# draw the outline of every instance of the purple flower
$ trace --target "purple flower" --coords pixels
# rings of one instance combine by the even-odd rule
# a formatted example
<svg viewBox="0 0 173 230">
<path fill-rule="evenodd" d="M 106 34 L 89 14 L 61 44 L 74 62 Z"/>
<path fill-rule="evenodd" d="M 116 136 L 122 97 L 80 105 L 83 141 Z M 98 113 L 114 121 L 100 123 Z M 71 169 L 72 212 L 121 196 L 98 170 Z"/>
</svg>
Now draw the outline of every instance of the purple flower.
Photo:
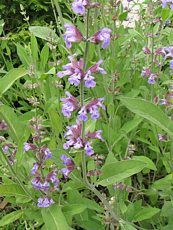
<svg viewBox="0 0 173 230">
<path fill-rule="evenodd" d="M 50 186 L 49 182 L 45 181 L 43 183 L 41 182 L 41 178 L 40 177 L 36 177 L 34 178 L 33 178 L 31 182 L 33 187 L 38 190 L 44 191 L 48 191 L 50 187 Z"/>
<path fill-rule="evenodd" d="M 62 175 L 63 173 L 64 178 L 68 178 L 68 177 L 71 172 L 72 171 L 67 168 L 62 168 L 61 171 Z"/>
<path fill-rule="evenodd" d="M 168 47 L 163 47 L 162 51 L 164 56 L 165 60 L 168 58 L 173 58 L 173 46 L 166 46 Z"/>
<path fill-rule="evenodd" d="M 77 62 L 74 56 L 69 56 L 70 63 L 67 64 L 63 66 L 64 71 L 61 71 L 57 73 L 57 76 L 61 78 L 65 76 L 69 76 L 69 80 L 70 84 L 77 86 L 80 84 L 82 78 L 84 77 L 83 68 L 84 62 L 83 64 L 83 59 L 81 59 L 78 61 Z"/>
<path fill-rule="evenodd" d="M 161 99 L 160 101 L 160 105 L 166 105 L 164 106 L 168 105 L 168 103 L 167 99 Z"/>
<path fill-rule="evenodd" d="M 105 49 L 110 43 L 112 30 L 108 28 L 104 28 L 94 34 L 90 39 L 89 37 L 89 41 L 93 43 L 98 44 L 102 42 L 102 48 Z"/>
<path fill-rule="evenodd" d="M 86 108 L 84 107 L 79 111 L 78 115 L 79 113 L 78 119 L 81 121 L 87 121 L 88 120 Z"/>
<path fill-rule="evenodd" d="M 150 69 L 145 67 L 144 67 L 141 73 L 141 76 L 144 77 L 149 77 L 151 73 Z"/>
<path fill-rule="evenodd" d="M 35 150 L 37 148 L 34 144 L 26 142 L 25 141 L 23 151 L 26 152 L 30 151 L 31 150 Z"/>
<path fill-rule="evenodd" d="M 159 141 L 166 141 L 167 140 L 167 136 L 166 135 L 158 134 L 158 137 Z"/>
<path fill-rule="evenodd" d="M 69 126 L 67 127 L 67 131 L 64 136 L 67 140 L 65 144 L 63 146 L 64 149 L 69 149 L 67 148 L 74 147 L 75 149 L 79 149 L 83 147 L 83 142 L 81 138 L 82 130 L 82 126 L 78 120 L 76 125 Z"/>
<path fill-rule="evenodd" d="M 54 202 L 52 198 L 44 197 L 46 198 L 40 198 L 39 197 L 37 206 L 41 208 L 45 208 L 51 206 L 53 203 L 54 205 Z"/>
<path fill-rule="evenodd" d="M 64 38 L 66 45 L 67 48 L 71 48 L 72 44 L 71 43 L 75 42 L 79 42 L 83 40 L 83 36 L 79 29 L 73 25 L 69 24 L 65 24 L 64 26 L 66 30 L 66 32 L 64 34 Z"/>
<path fill-rule="evenodd" d="M 95 99 L 92 101 L 87 105 L 86 106 L 87 111 L 90 113 L 92 121 L 93 120 L 95 120 L 99 118 L 100 117 L 99 108 L 101 108 L 105 110 L 105 106 L 103 104 L 104 98 L 97 98 L 99 99 Z"/>
<path fill-rule="evenodd" d="M 94 77 L 89 74 L 91 74 L 90 71 L 88 71 L 84 78 L 85 86 L 85 87 L 90 88 L 94 88 L 96 86 L 96 82 L 94 80 L 95 78 Z"/>
<path fill-rule="evenodd" d="M 87 138 L 96 139 L 100 139 L 98 140 L 104 141 L 104 140 L 102 136 L 102 130 L 97 130 L 99 131 L 96 131 L 92 133 L 89 132 L 86 134 Z"/>
<path fill-rule="evenodd" d="M 72 8 L 74 12 L 74 13 L 82 15 L 84 15 L 86 11 L 86 8 L 89 3 L 89 1 L 87 0 L 74 0 L 74 2 L 72 4 Z"/>
<path fill-rule="evenodd" d="M 97 73 L 98 72 L 104 75 L 105 74 L 107 73 L 104 69 L 99 66 L 103 63 L 103 60 L 99 60 L 97 63 L 90 67 L 88 71 L 91 73 Z"/>
<path fill-rule="evenodd" d="M 63 162 L 63 164 L 67 167 L 62 169 L 61 170 L 61 171 L 65 178 L 67 178 L 70 173 L 75 169 L 75 165 L 73 160 L 65 155 L 63 155 L 65 154 L 61 155 L 61 159 Z"/>
<path fill-rule="evenodd" d="M 147 47 L 143 47 L 143 49 L 142 49 L 145 54 L 151 54 L 151 52 L 149 48 Z"/>
<path fill-rule="evenodd" d="M 44 160 L 48 160 L 48 159 L 52 158 L 52 154 L 49 148 L 44 147 L 40 150 L 44 153 Z"/>
<path fill-rule="evenodd" d="M 59 187 L 59 179 L 57 177 L 57 173 L 55 170 L 51 172 L 47 175 L 46 180 L 48 182 L 52 185 L 53 185 L 54 190 L 58 189 Z"/>
<path fill-rule="evenodd" d="M 66 96 L 67 96 L 66 98 L 62 98 L 61 101 L 63 102 L 62 111 L 62 112 L 64 116 L 69 118 L 71 117 L 71 113 L 79 108 L 79 103 L 77 99 L 68 92 L 66 92 Z"/>
<path fill-rule="evenodd" d="M 162 2 L 162 8 L 166 8 L 169 3 L 170 9 L 172 9 L 173 11 L 173 0 L 161 0 Z"/>
<path fill-rule="evenodd" d="M 173 69 L 173 60 L 171 60 L 170 63 L 170 69 Z"/>
<path fill-rule="evenodd" d="M 155 78 L 158 76 L 154 74 L 151 74 L 148 79 L 148 83 L 152 85 L 153 84 L 155 84 L 156 80 L 155 82 Z"/>
<path fill-rule="evenodd" d="M 39 164 L 38 163 L 34 163 L 32 170 L 31 168 L 31 173 L 32 175 L 36 174 L 39 168 Z"/>
<path fill-rule="evenodd" d="M 86 142 L 85 145 L 84 149 L 87 156 L 90 156 L 94 154 L 94 152 L 90 142 Z"/>
</svg>

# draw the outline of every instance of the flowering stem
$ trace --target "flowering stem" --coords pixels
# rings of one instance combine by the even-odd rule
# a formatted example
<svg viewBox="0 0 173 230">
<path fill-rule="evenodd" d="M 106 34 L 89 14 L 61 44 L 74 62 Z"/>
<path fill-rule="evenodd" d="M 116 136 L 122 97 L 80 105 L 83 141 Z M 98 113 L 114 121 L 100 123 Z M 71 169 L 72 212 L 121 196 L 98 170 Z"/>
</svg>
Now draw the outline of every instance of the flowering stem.
<svg viewBox="0 0 173 230">
<path fill-rule="evenodd" d="M 7 164 L 9 168 L 9 169 L 16 180 L 23 190 L 30 198 L 32 200 L 35 202 L 34 198 L 32 196 L 25 187 L 22 182 L 16 174 L 13 168 L 9 162 L 4 152 L 2 150 L 1 154 L 2 152 L 3 157 Z"/>
<path fill-rule="evenodd" d="M 88 40 L 89 34 L 89 10 L 87 11 L 86 20 L 86 42 L 84 54 L 84 65 L 83 70 L 85 73 L 87 66 L 87 60 L 89 48 L 89 44 Z M 86 168 L 86 159 L 84 149 L 82 152 L 82 164 L 83 178 L 86 184 L 88 184 Z M 84 103 L 84 80 L 82 79 L 80 86 L 80 99 L 81 107 L 83 107 Z M 86 122 L 82 121 L 82 140 L 84 140 L 85 136 L 85 123 Z"/>
<path fill-rule="evenodd" d="M 83 149 L 82 154 L 82 167 L 83 179 L 86 187 L 94 193 L 101 201 L 109 212 L 114 221 L 115 222 L 119 222 L 119 220 L 117 216 L 112 209 L 111 205 L 109 203 L 101 193 L 96 189 L 94 185 L 90 184 L 87 178 L 86 160 L 85 152 Z M 84 54 L 84 64 L 83 71 L 86 72 L 87 66 L 87 60 L 89 49 L 89 44 L 88 40 L 89 36 L 89 10 L 87 11 L 86 20 L 86 42 Z M 80 99 L 81 107 L 83 107 L 84 103 L 84 81 L 82 78 L 80 86 Z M 83 142 L 85 138 L 85 123 L 86 122 L 82 121 L 82 138 Z"/>
</svg>

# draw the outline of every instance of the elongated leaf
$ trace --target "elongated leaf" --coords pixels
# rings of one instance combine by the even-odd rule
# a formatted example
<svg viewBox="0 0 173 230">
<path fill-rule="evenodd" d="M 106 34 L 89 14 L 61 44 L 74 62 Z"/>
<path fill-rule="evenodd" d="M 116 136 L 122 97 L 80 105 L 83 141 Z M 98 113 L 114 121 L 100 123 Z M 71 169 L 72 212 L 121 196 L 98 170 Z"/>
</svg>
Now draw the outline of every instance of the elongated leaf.
<svg viewBox="0 0 173 230">
<path fill-rule="evenodd" d="M 22 141 L 21 140 L 21 139 L 26 133 L 28 129 L 28 128 L 25 123 L 20 122 L 20 120 L 17 116 L 12 108 L 6 105 L 0 105 L 0 117 L 5 120 L 8 125 L 9 129 L 9 133 L 12 139 L 16 142 Z"/>
<path fill-rule="evenodd" d="M 49 27 L 41 26 L 30 26 L 29 29 L 32 34 L 34 34 L 34 36 L 41 38 L 52 43 L 57 43 L 58 39 L 59 39 L 57 35 L 54 30 L 50 29 Z"/>
<path fill-rule="evenodd" d="M 15 81 L 24 76 L 28 74 L 28 71 L 23 68 L 15 68 L 17 69 L 13 69 L 8 72 L 4 77 L 0 79 L 0 97 L 12 86 Z"/>
<path fill-rule="evenodd" d="M 17 220 L 22 216 L 23 212 L 22 210 L 17 210 L 19 211 L 15 211 L 11 213 L 10 213 L 3 217 L 0 221 L 0 227 L 2 227 L 11 223 Z"/>
<path fill-rule="evenodd" d="M 149 219 L 155 215 L 159 212 L 160 212 L 160 209 L 151 207 L 144 207 L 134 216 L 133 221 L 134 222 L 136 222 L 144 220 Z"/>
<path fill-rule="evenodd" d="M 127 160 L 125 161 L 120 161 L 104 165 L 101 170 L 102 170 L 102 173 L 97 184 L 100 185 L 105 186 L 113 184 L 131 176 L 139 172 L 144 169 L 147 165 L 147 164 L 141 161 L 131 160 Z"/>
<path fill-rule="evenodd" d="M 165 131 L 170 135 L 172 136 L 173 134 L 173 123 L 166 115 L 162 110 L 155 105 L 147 101 L 141 99 L 124 97 L 119 97 L 119 98 L 123 104 L 124 105 L 130 110 L 135 113 L 144 118 L 155 124 L 161 128 Z"/>
<path fill-rule="evenodd" d="M 147 166 L 146 166 L 148 169 L 157 170 L 156 166 L 155 165 L 152 160 L 147 157 L 143 156 L 135 156 L 134 155 L 133 160 L 141 161 L 147 164 Z"/>
<path fill-rule="evenodd" d="M 20 197 L 24 197 L 28 198 L 28 197 L 22 188 L 17 184 L 13 183 L 14 184 L 8 184 L 2 185 L 1 183 L 0 188 L 0 194 L 3 196 L 7 196 L 5 195 L 11 196 L 15 196 L 15 197 L 19 196 Z"/>
<path fill-rule="evenodd" d="M 23 65 L 26 67 L 30 66 L 31 62 L 31 59 L 26 50 L 22 45 L 18 44 L 17 45 L 17 53 Z"/>
<path fill-rule="evenodd" d="M 45 225 L 47 229 L 56 230 L 69 230 L 69 227 L 63 214 L 60 207 L 58 205 L 54 205 L 48 208 L 42 209 L 42 216 L 45 223 Z"/>
<path fill-rule="evenodd" d="M 71 204 L 63 207 L 63 212 L 66 214 L 71 215 L 75 215 L 83 212 L 86 208 L 87 207 L 83 204 Z"/>
</svg>

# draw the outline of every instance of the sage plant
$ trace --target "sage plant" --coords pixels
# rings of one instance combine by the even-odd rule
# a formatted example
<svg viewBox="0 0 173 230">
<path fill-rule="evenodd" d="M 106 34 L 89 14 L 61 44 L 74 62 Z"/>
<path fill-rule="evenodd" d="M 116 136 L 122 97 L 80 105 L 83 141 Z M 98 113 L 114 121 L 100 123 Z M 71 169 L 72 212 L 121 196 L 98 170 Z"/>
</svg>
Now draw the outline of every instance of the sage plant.
<svg viewBox="0 0 173 230">
<path fill-rule="evenodd" d="M 72 46 L 72 43 L 76 43 L 85 42 L 85 48 L 83 58 L 78 58 L 76 54 L 70 55 L 68 58 L 70 62 L 63 66 L 63 71 L 59 71 L 56 75 L 60 78 L 67 77 L 70 84 L 76 86 L 74 87 L 79 87 L 80 101 L 69 92 L 65 92 L 66 95 L 67 96 L 61 99 L 62 105 L 62 112 L 65 117 L 70 118 L 73 112 L 77 113 L 76 119 L 76 123 L 70 126 L 67 126 L 67 130 L 64 135 L 66 141 L 63 145 L 63 149 L 67 150 L 72 148 L 82 152 L 82 175 L 84 183 L 87 189 L 90 189 L 102 202 L 110 214 L 114 221 L 117 221 L 118 219 L 111 206 L 104 196 L 98 191 L 94 185 L 89 182 L 87 177 L 94 174 L 98 175 L 102 172 L 97 171 L 91 172 L 92 171 L 87 172 L 87 167 L 86 158 L 89 157 L 94 156 L 94 149 L 92 145 L 92 140 L 97 139 L 100 141 L 104 141 L 102 135 L 102 130 L 95 130 L 94 132 L 90 132 L 86 130 L 86 123 L 89 119 L 94 120 L 99 119 L 100 115 L 100 110 L 105 110 L 106 108 L 104 104 L 104 98 L 92 98 L 89 102 L 85 103 L 84 92 L 85 89 L 92 89 L 96 87 L 96 79 L 95 74 L 99 73 L 104 75 L 107 72 L 101 66 L 104 60 L 99 60 L 92 66 L 88 67 L 88 61 L 89 43 L 100 44 L 103 49 L 105 49 L 109 46 L 111 39 L 111 35 L 112 31 L 108 28 L 102 28 L 90 36 L 89 31 L 90 9 L 100 6 L 98 3 L 92 3 L 88 0 L 75 0 L 72 4 L 72 9 L 75 14 L 83 15 L 85 17 L 85 21 L 86 35 L 84 36 L 81 32 L 75 25 L 69 24 L 65 24 L 64 27 L 65 28 L 64 39 L 66 46 L 69 50 Z M 71 159 L 68 160 L 67 156 L 63 155 L 61 157 L 65 165 L 65 161 L 72 165 L 72 169 L 74 169 L 73 164 Z M 62 169 L 65 171 L 65 176 L 68 177 L 70 171 Z"/>
</svg>

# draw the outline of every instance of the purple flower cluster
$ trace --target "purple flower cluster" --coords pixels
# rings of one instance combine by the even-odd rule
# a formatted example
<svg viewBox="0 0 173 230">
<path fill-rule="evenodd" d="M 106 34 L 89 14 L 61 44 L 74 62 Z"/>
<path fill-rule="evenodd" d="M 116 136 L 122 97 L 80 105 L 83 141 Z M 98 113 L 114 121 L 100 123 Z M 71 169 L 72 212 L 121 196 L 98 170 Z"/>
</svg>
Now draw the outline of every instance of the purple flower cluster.
<svg viewBox="0 0 173 230">
<path fill-rule="evenodd" d="M 173 0 L 161 0 L 162 4 L 162 8 L 166 8 L 167 6 L 168 4 L 170 8 L 172 11 L 173 9 Z"/>
<path fill-rule="evenodd" d="M 156 80 L 159 76 L 159 74 L 157 73 L 159 70 L 160 69 L 161 65 L 160 60 L 160 56 L 163 56 L 164 54 L 164 53 L 163 49 L 160 48 L 155 50 L 152 55 L 152 51 L 147 47 L 145 47 L 142 49 L 145 55 L 150 55 L 153 59 L 151 65 L 152 66 L 143 67 L 141 74 L 141 75 L 143 78 L 147 78 L 148 79 L 148 83 L 152 85 L 156 83 Z M 159 69 L 157 71 L 157 72 L 153 72 L 158 68 L 159 67 Z"/>
<path fill-rule="evenodd" d="M 101 108 L 105 110 L 105 106 L 103 104 L 104 98 L 99 98 L 94 100 L 93 100 L 86 105 L 82 107 L 80 111 L 79 110 L 79 114 L 78 119 L 81 121 L 87 121 L 88 119 L 87 113 L 89 113 L 91 117 L 92 120 L 96 120 L 100 117 L 99 108 Z"/>
<path fill-rule="evenodd" d="M 27 143 L 24 143 L 24 151 L 26 152 L 31 151 L 29 150 L 35 151 L 36 155 L 38 161 L 34 163 L 32 168 L 31 171 L 31 175 L 35 176 L 34 177 L 31 182 L 32 185 L 34 189 L 42 191 L 44 194 L 45 195 L 44 198 L 39 198 L 38 201 L 38 207 L 47 207 L 54 203 L 54 202 L 49 196 L 50 192 L 52 192 L 58 189 L 59 189 L 59 179 L 57 178 L 57 174 L 56 170 L 54 170 L 45 175 L 43 174 L 43 170 L 45 166 L 45 162 L 49 159 L 53 157 L 52 156 L 50 149 L 44 146 L 40 147 L 38 147 L 34 144 L 30 143 L 25 142 Z"/>
<path fill-rule="evenodd" d="M 92 75 L 92 74 L 97 73 L 106 74 L 106 71 L 102 68 L 99 66 L 101 65 L 103 61 L 102 60 L 98 61 L 95 65 L 91 66 L 85 73 L 83 70 L 83 65 L 84 67 L 83 59 L 77 60 L 76 60 L 75 56 L 69 56 L 70 63 L 67 64 L 63 66 L 64 71 L 59 71 L 57 74 L 58 77 L 61 78 L 65 76 L 69 76 L 68 80 L 71 85 L 79 86 L 82 80 L 84 80 L 84 83 L 87 88 L 94 88 L 96 85 L 95 79 Z M 71 98 L 72 100 L 72 97 Z"/>
<path fill-rule="evenodd" d="M 86 132 L 83 129 L 83 123 L 89 119 L 89 114 L 92 120 L 97 120 L 100 116 L 100 108 L 105 110 L 105 107 L 103 103 L 104 98 L 99 98 L 91 100 L 89 103 L 84 104 L 84 102 L 79 103 L 79 101 L 72 95 L 68 92 L 66 92 L 66 98 L 61 99 L 62 105 L 62 112 L 65 117 L 70 118 L 74 110 L 78 112 L 76 124 L 67 127 L 67 132 L 63 135 L 66 140 L 63 146 L 65 150 L 72 148 L 77 149 L 75 150 L 84 149 L 87 156 L 91 156 L 94 154 L 94 150 L 92 146 L 91 139 L 98 139 L 103 141 L 101 129 L 92 133 L 90 132 Z M 71 85 L 78 86 L 82 84 L 87 88 L 94 88 L 96 85 L 94 74 L 99 73 L 104 75 L 107 72 L 100 66 L 104 61 L 100 60 L 95 64 L 90 67 L 86 70 L 84 67 L 84 61 L 81 57 L 78 61 L 76 54 L 68 57 L 70 62 L 63 66 L 63 71 L 59 71 L 56 75 L 60 78 L 68 76 L 68 80 Z M 97 32 L 92 36 L 86 39 L 82 34 L 78 28 L 70 24 L 65 25 L 66 32 L 65 30 L 64 38 L 67 48 L 71 48 L 73 42 L 90 42 L 96 44 L 102 43 L 102 48 L 104 49 L 109 46 L 111 39 L 111 35 L 112 31 L 108 28 L 103 28 Z M 97 3 L 92 3 L 88 0 L 73 0 L 72 7 L 73 11 L 77 14 L 84 15 L 88 9 L 93 7 L 97 7 L 100 5 Z M 74 168 L 74 163 L 71 159 L 64 155 L 62 155 L 61 158 L 63 162 L 66 167 L 61 170 L 65 178 L 69 176 L 68 175 Z"/>
<path fill-rule="evenodd" d="M 65 30 L 64 37 L 65 43 L 67 48 L 71 48 L 72 47 L 72 43 L 77 43 L 83 40 L 85 40 L 84 36 L 82 34 L 79 29 L 75 26 L 71 24 L 66 24 L 64 25 L 66 32 Z M 102 43 L 102 47 L 103 49 L 107 48 L 107 47 L 110 43 L 112 30 L 108 28 L 102 28 L 102 29 L 95 33 L 92 37 L 88 38 L 88 41 L 93 42 L 91 43 L 97 44 Z"/>
<path fill-rule="evenodd" d="M 148 78 L 148 83 L 152 85 L 153 83 L 154 85 L 156 81 L 154 80 L 158 77 L 157 74 L 155 74 L 151 73 L 151 70 L 149 68 L 145 67 L 144 67 L 141 73 L 141 76 L 145 78 Z"/>
<path fill-rule="evenodd" d="M 86 136 L 85 140 L 82 139 L 82 125 L 78 119 L 77 122 L 75 125 L 69 126 L 67 127 L 67 131 L 64 135 L 65 139 L 67 140 L 65 144 L 64 142 L 63 148 L 67 150 L 68 149 L 72 147 L 77 150 L 83 148 L 84 148 L 85 151 L 87 156 L 90 156 L 94 154 L 94 152 L 90 142 L 89 143 L 89 139 L 98 139 L 102 141 L 103 141 L 102 134 L 101 136 L 102 132 L 103 131 L 99 130 L 93 133 L 88 132 L 85 136 Z"/>
</svg>

